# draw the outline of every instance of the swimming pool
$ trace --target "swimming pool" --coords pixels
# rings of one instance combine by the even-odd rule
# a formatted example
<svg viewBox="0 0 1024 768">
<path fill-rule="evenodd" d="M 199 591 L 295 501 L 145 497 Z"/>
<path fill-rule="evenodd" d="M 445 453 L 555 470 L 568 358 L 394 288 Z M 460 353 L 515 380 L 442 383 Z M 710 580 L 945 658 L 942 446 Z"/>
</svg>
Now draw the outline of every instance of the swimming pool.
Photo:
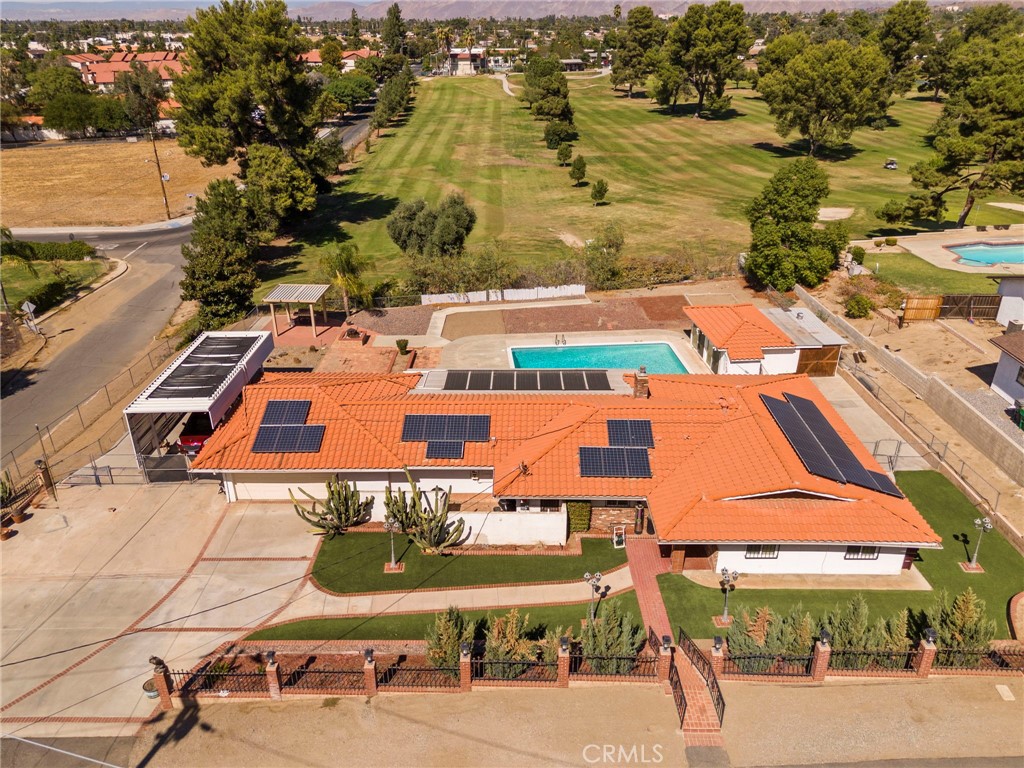
<svg viewBox="0 0 1024 768">
<path fill-rule="evenodd" d="M 518 347 L 510 349 L 513 365 L 517 368 L 558 369 L 622 369 L 635 370 L 644 365 L 649 373 L 676 374 L 689 372 L 668 343 L 635 343 L 630 344 L 578 345 L 529 347 Z"/>
<path fill-rule="evenodd" d="M 1001 263 L 1014 264 L 1024 264 L 1024 242 L 994 243 L 980 242 L 951 246 L 947 248 L 957 255 L 957 262 L 966 264 L 970 266 L 990 266 Z"/>
</svg>

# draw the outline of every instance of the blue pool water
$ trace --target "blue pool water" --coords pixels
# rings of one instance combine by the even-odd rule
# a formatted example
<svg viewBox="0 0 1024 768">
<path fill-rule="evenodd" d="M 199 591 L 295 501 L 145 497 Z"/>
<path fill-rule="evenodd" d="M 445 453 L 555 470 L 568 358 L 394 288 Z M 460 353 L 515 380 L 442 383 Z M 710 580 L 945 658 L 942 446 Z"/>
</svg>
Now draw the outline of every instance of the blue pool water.
<svg viewBox="0 0 1024 768">
<path fill-rule="evenodd" d="M 988 243 L 974 243 L 949 247 L 959 257 L 958 261 L 969 265 L 982 266 L 990 266 L 998 263 L 1017 264 L 1024 264 L 1024 242 L 994 244 Z"/>
<path fill-rule="evenodd" d="M 644 365 L 649 373 L 679 374 L 688 372 L 669 344 L 662 343 L 590 345 L 535 347 L 521 347 L 510 350 L 515 368 L 562 369 L 606 369 L 610 368 L 635 370 Z"/>
</svg>

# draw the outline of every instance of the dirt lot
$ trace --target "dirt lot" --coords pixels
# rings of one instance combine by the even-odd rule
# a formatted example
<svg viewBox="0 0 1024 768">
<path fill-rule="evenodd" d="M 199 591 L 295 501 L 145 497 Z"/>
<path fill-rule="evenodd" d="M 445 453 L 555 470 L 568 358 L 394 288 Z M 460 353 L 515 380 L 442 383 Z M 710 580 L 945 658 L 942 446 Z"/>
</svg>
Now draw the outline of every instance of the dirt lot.
<svg viewBox="0 0 1024 768">
<path fill-rule="evenodd" d="M 3 223 L 10 227 L 28 227 L 74 225 L 127 225 L 159 221 L 165 218 L 159 181 L 153 158 L 152 144 L 143 140 L 135 143 L 118 142 L 78 143 L 55 142 L 3 150 L 0 195 L 3 200 Z M 172 217 L 187 214 L 194 202 L 187 194 L 201 195 L 210 180 L 232 174 L 237 169 L 233 165 L 204 168 L 198 159 L 186 156 L 183 149 L 171 140 L 156 142 L 162 169 L 170 178 L 166 185 Z"/>
</svg>

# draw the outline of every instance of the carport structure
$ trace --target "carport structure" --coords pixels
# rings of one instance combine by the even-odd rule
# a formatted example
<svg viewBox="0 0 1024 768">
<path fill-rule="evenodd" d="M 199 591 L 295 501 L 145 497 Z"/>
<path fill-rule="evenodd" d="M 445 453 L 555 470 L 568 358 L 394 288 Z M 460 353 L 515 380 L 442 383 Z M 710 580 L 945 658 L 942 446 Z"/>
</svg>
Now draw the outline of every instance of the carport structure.
<svg viewBox="0 0 1024 768">
<path fill-rule="evenodd" d="M 311 322 L 313 337 L 317 336 L 315 313 L 315 305 L 319 302 L 325 326 L 327 322 L 327 313 L 325 295 L 330 286 L 325 284 L 279 284 L 263 299 L 263 303 L 269 304 L 274 337 L 280 335 L 277 324 L 276 305 L 283 304 L 287 307 L 290 328 L 291 322 L 291 304 L 308 305 L 309 314 Z"/>
<path fill-rule="evenodd" d="M 155 455 L 180 422 L 190 414 L 203 413 L 209 418 L 211 430 L 223 419 L 240 395 L 244 386 L 258 374 L 274 347 L 271 333 L 263 331 L 226 332 L 204 332 L 163 370 L 124 411 L 128 433 L 141 468 L 145 458 Z"/>
</svg>

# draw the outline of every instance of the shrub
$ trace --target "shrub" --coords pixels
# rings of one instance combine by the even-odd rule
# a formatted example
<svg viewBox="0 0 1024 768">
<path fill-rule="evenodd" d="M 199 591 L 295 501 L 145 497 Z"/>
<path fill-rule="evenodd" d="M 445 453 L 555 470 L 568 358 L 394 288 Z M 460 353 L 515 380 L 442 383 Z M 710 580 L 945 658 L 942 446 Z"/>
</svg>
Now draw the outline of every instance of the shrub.
<svg viewBox="0 0 1024 768">
<path fill-rule="evenodd" d="M 591 524 L 592 508 L 590 502 L 568 502 L 566 506 L 568 515 L 570 533 L 585 532 L 589 530 Z"/>
<path fill-rule="evenodd" d="M 526 626 L 529 619 L 528 615 L 520 615 L 517 608 L 512 608 L 507 615 L 493 619 L 488 618 L 488 627 L 485 646 L 485 660 L 497 662 L 526 662 L 535 660 L 537 655 L 533 643 L 526 636 Z M 520 664 L 485 664 L 486 674 L 492 677 L 507 679 L 517 678 L 529 668 L 527 663 Z"/>
<path fill-rule="evenodd" d="M 996 627 L 995 621 L 987 618 L 985 601 L 979 598 L 973 590 L 969 588 L 951 601 L 947 593 L 943 588 L 936 596 L 932 607 L 926 611 L 928 623 L 936 630 L 938 646 L 943 649 L 970 650 L 987 650 L 990 641 L 995 637 Z"/>
<path fill-rule="evenodd" d="M 399 339 L 395 342 L 400 354 L 404 356 L 408 354 L 409 339 Z"/>
<path fill-rule="evenodd" d="M 557 155 L 557 159 L 559 166 L 563 166 L 563 167 L 569 163 L 572 157 L 572 148 L 570 144 L 563 142 L 558 146 Z"/>
<path fill-rule="evenodd" d="M 80 261 L 87 257 L 91 258 L 95 256 L 96 252 L 94 247 L 82 241 L 71 241 L 67 242 L 27 242 L 33 249 L 33 259 L 43 261 Z"/>
<path fill-rule="evenodd" d="M 850 297 L 845 304 L 845 313 L 847 317 L 854 318 L 867 318 L 875 307 L 874 302 L 866 295 L 858 293 Z"/>
<path fill-rule="evenodd" d="M 875 240 L 873 245 L 877 248 L 881 248 L 883 246 L 884 242 L 883 240 Z"/>
<path fill-rule="evenodd" d="M 898 241 L 896 237 L 888 237 L 884 239 L 884 244 L 889 247 L 896 246 Z"/>
<path fill-rule="evenodd" d="M 581 633 L 581 642 L 583 653 L 595 674 L 622 674 L 630 671 L 634 664 L 633 660 L 643 643 L 645 638 L 642 627 L 634 624 L 632 614 L 622 614 L 617 601 L 607 603 L 603 616 L 587 623 Z M 600 659 L 594 657 L 626 657 Z"/>
<path fill-rule="evenodd" d="M 53 278 L 44 283 L 24 299 L 37 307 L 34 313 L 37 317 L 46 311 L 58 305 L 66 296 L 70 288 L 69 284 L 64 280 Z"/>
<path fill-rule="evenodd" d="M 426 656 L 432 666 L 444 668 L 458 668 L 461 655 L 461 644 L 465 642 L 472 643 L 476 625 L 472 622 L 468 622 L 457 606 L 449 606 L 446 611 L 436 614 L 435 621 L 426 634 L 427 650 Z"/>
<path fill-rule="evenodd" d="M 859 265 L 863 265 L 866 253 L 865 249 L 860 246 L 853 246 L 851 249 L 851 254 L 854 262 Z"/>
<path fill-rule="evenodd" d="M 546 124 L 544 131 L 544 140 L 548 149 L 557 150 L 562 143 L 568 143 L 578 139 L 578 132 L 574 124 L 560 120 L 554 120 Z"/>
</svg>

